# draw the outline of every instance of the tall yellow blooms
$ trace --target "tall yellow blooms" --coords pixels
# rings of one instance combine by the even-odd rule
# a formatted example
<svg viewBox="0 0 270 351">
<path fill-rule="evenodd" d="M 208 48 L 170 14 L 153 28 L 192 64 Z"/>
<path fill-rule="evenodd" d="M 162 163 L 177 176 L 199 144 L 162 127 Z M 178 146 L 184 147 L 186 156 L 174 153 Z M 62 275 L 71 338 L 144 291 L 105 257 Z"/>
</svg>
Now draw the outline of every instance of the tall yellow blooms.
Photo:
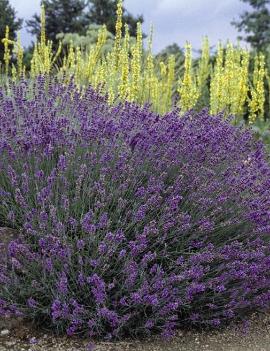
<svg viewBox="0 0 270 351">
<path fill-rule="evenodd" d="M 139 94 L 141 73 L 142 55 L 142 30 L 141 23 L 137 22 L 137 33 L 136 42 L 133 46 L 131 50 L 132 55 L 131 62 L 131 86 L 129 98 L 130 101 L 136 101 L 136 99 L 139 103 L 140 98 Z"/>
<path fill-rule="evenodd" d="M 116 33 L 113 44 L 109 50 L 107 40 L 110 36 L 105 25 L 100 28 L 97 37 L 96 43 L 86 48 L 76 47 L 72 42 L 68 48 L 67 53 L 61 57 L 61 62 L 58 58 L 62 50 L 61 42 L 55 54 L 52 42 L 46 39 L 46 26 L 45 7 L 41 6 L 41 36 L 35 45 L 31 63 L 30 77 L 35 77 L 40 74 L 55 74 L 67 83 L 73 78 L 78 87 L 85 87 L 90 84 L 99 89 L 102 94 L 107 94 L 109 104 L 119 101 L 128 100 L 142 105 L 149 104 L 152 110 L 162 115 L 172 109 L 174 97 L 179 96 L 179 106 L 182 114 L 190 109 L 195 108 L 209 107 L 212 114 L 216 114 L 222 111 L 227 115 L 232 114 L 241 119 L 247 108 L 250 115 L 249 122 L 253 123 L 257 118 L 262 118 L 264 114 L 265 91 L 264 86 L 265 76 L 269 77 L 269 72 L 266 72 L 264 55 L 257 55 L 253 72 L 249 71 L 250 61 L 249 52 L 228 42 L 226 46 L 219 43 L 214 61 L 210 60 L 210 47 L 208 38 L 203 38 L 201 54 L 199 58 L 193 61 L 191 44 L 186 43 L 184 65 L 180 66 L 174 55 L 160 55 L 158 59 L 152 52 L 152 27 L 148 41 L 148 48 L 144 49 L 143 44 L 143 37 L 141 24 L 137 23 L 137 31 L 136 38 L 130 37 L 128 25 L 123 23 L 123 15 L 122 0 L 119 0 L 117 6 Z M 18 35 L 17 41 L 11 41 L 8 26 L 3 41 L 4 47 L 4 71 L 6 75 L 11 74 L 14 81 L 18 79 L 24 74 L 25 70 L 23 63 L 23 49 Z M 11 62 L 11 47 L 13 51 L 13 55 L 15 64 Z"/>
<path fill-rule="evenodd" d="M 144 87 L 143 92 L 144 92 L 144 96 L 143 98 L 145 102 L 149 102 L 152 101 L 152 94 L 153 90 L 152 88 L 154 84 L 154 78 L 155 74 L 154 69 L 155 69 L 154 58 L 152 52 L 153 32 L 153 26 L 151 26 L 151 29 L 150 34 L 148 40 L 148 46 L 146 56 L 146 60 L 144 69 L 143 74 L 144 72 L 144 79 L 143 83 Z"/>
<path fill-rule="evenodd" d="M 40 18 L 41 28 L 41 34 L 40 41 L 41 47 L 45 47 L 46 43 L 46 24 L 45 7 L 43 3 L 42 2 L 41 9 L 41 14 Z"/>
<path fill-rule="evenodd" d="M 225 49 L 223 47 L 220 42 L 218 47 L 216 60 L 213 71 L 210 84 L 210 112 L 213 114 L 224 112 L 227 117 L 228 114 L 232 114 L 237 117 L 243 114 L 243 110 L 247 99 L 248 89 L 248 78 L 249 56 L 248 52 L 232 45 L 229 41 Z"/>
<path fill-rule="evenodd" d="M 125 33 L 124 42 L 120 52 L 121 71 L 121 75 L 119 89 L 119 98 L 123 100 L 123 99 L 127 99 L 129 95 L 129 40 L 130 42 L 129 29 L 127 23 L 125 26 Z"/>
<path fill-rule="evenodd" d="M 241 60 L 238 72 L 240 72 L 239 73 L 238 77 L 236 74 L 237 84 L 237 89 L 234 90 L 235 94 L 235 99 L 234 97 L 231 112 L 232 114 L 242 117 L 244 112 L 244 106 L 247 100 L 248 93 L 249 87 L 248 83 L 249 65 L 249 52 L 245 50 L 241 50 Z"/>
<path fill-rule="evenodd" d="M 123 24 L 122 21 L 123 11 L 122 6 L 123 8 L 122 1 L 123 0 L 119 0 L 117 4 L 117 13 L 116 11 L 117 17 L 116 24 L 115 28 L 116 32 L 114 44 L 115 62 L 116 67 L 120 64 L 119 59 L 121 47 L 122 32 L 122 28 Z"/>
<path fill-rule="evenodd" d="M 5 37 L 2 41 L 4 45 L 4 56 L 5 70 L 5 74 L 8 75 L 9 71 L 9 66 L 11 57 L 10 52 L 9 45 L 13 43 L 9 38 L 9 28 L 10 27 L 6 26 L 5 35 Z"/>
<path fill-rule="evenodd" d="M 52 42 L 46 39 L 46 27 L 45 8 L 42 4 L 40 20 L 41 24 L 41 30 L 40 41 L 35 44 L 35 46 L 31 62 L 31 76 L 34 77 L 39 74 L 48 74 L 52 71 L 54 64 L 56 60 L 60 54 L 61 50 L 61 42 L 55 55 L 53 51 Z"/>
<path fill-rule="evenodd" d="M 264 80 L 266 75 L 265 66 L 265 59 L 264 55 L 260 53 L 260 54 L 256 55 L 255 59 L 253 77 L 253 84 L 251 88 L 251 99 L 249 99 L 249 123 L 253 124 L 257 117 L 258 118 L 262 119 L 264 114 L 265 93 L 264 92 Z"/>
<path fill-rule="evenodd" d="M 219 43 L 218 46 L 217 51 L 217 55 L 216 60 L 213 71 L 210 84 L 210 113 L 212 114 L 216 114 L 221 110 L 222 102 L 222 90 L 223 76 L 223 72 L 224 68 L 223 67 L 224 53 L 223 48 L 221 43 Z"/>
<path fill-rule="evenodd" d="M 175 79 L 175 59 L 174 55 L 170 55 L 168 62 L 167 84 L 166 89 L 166 100 L 163 109 L 162 113 L 165 113 L 171 110 L 173 101 L 172 102 L 173 94 L 173 90 Z"/>
<path fill-rule="evenodd" d="M 190 43 L 187 43 L 185 47 L 185 61 L 184 65 L 185 67 L 184 76 L 182 80 L 180 80 L 180 86 L 178 90 L 180 97 L 180 104 L 181 112 L 183 113 L 195 107 L 196 104 L 199 96 L 199 91 L 196 83 L 196 79 L 194 75 L 193 76 L 192 61 L 192 48 Z"/>
<path fill-rule="evenodd" d="M 25 71 L 25 66 L 23 64 L 23 56 L 24 52 L 23 48 L 21 44 L 20 34 L 18 34 L 16 43 L 16 47 L 17 65 L 17 73 L 19 77 L 22 77 L 24 75 Z"/>
<path fill-rule="evenodd" d="M 101 54 L 102 47 L 103 47 L 106 41 L 107 37 L 107 30 L 105 25 L 103 25 L 99 32 L 97 42 L 95 46 L 91 48 L 88 57 L 88 62 L 85 62 L 86 64 L 86 70 L 85 75 L 86 75 L 89 82 L 92 82 L 95 69 L 99 63 L 99 59 Z M 82 62 L 83 65 L 85 63 L 83 62 Z M 87 59 L 83 60 L 86 61 L 86 60 Z"/>
<path fill-rule="evenodd" d="M 205 86 L 208 78 L 210 74 L 210 47 L 208 37 L 204 37 L 203 39 L 202 48 L 202 53 L 199 62 L 199 66 L 197 71 L 197 75 L 198 89 L 201 94 Z"/>
</svg>

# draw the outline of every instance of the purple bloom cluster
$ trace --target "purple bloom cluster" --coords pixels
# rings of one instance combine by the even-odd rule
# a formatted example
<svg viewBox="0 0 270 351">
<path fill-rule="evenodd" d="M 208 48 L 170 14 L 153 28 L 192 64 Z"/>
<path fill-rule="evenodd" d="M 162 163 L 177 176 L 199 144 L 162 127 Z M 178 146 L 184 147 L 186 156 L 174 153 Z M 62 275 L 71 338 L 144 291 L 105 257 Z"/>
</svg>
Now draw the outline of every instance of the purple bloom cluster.
<svg viewBox="0 0 270 351">
<path fill-rule="evenodd" d="M 176 110 L 162 117 L 129 103 L 111 107 L 106 104 L 106 100 L 90 88 L 82 94 L 71 82 L 68 86 L 40 77 L 33 81 L 10 85 L 9 89 L 0 88 L 0 224 L 18 229 L 21 233 L 18 239 L 10 243 L 5 264 L 0 265 L 0 315 L 14 311 L 32 318 L 46 320 L 57 331 L 106 339 L 143 335 L 156 332 L 171 337 L 176 328 L 187 325 L 216 327 L 258 309 L 268 309 L 270 304 L 270 167 L 267 162 L 263 145 L 254 141 L 250 132 L 233 126 L 218 116 L 212 117 L 205 111 L 198 113 L 189 112 L 180 119 Z"/>
</svg>

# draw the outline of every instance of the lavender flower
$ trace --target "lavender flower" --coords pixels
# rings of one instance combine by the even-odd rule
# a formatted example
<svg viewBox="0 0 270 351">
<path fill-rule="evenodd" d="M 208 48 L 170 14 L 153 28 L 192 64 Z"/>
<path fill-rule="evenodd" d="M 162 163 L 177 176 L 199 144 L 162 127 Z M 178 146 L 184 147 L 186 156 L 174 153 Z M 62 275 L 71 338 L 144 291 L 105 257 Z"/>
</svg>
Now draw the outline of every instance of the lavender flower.
<svg viewBox="0 0 270 351">
<path fill-rule="evenodd" d="M 198 113 L 190 112 L 179 119 L 178 111 L 173 111 L 162 117 L 128 102 L 113 108 L 107 105 L 106 99 L 89 87 L 83 93 L 71 82 L 68 86 L 50 78 L 40 77 L 35 80 L 10 83 L 9 89 L 0 86 L 0 220 L 3 225 L 15 227 L 20 233 L 18 239 L 11 242 L 0 266 L 0 315 L 24 313 L 30 319 L 44 321 L 58 331 L 104 339 L 160 333 L 166 337 L 172 336 L 176 328 L 183 326 L 218 327 L 258 309 L 267 311 L 270 306 L 270 247 L 269 243 L 270 225 L 270 168 L 263 145 L 254 141 L 252 134 L 247 130 L 233 126 L 219 116 L 211 116 L 205 110 Z"/>
</svg>

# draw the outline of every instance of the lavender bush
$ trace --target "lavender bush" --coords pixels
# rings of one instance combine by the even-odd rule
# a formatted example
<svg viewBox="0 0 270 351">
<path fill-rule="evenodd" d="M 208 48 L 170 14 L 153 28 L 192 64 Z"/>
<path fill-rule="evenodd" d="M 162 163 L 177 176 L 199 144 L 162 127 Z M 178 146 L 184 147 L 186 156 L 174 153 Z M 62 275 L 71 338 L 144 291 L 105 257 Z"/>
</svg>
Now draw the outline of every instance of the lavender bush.
<svg viewBox="0 0 270 351">
<path fill-rule="evenodd" d="M 77 334 L 100 338 L 120 338 L 127 335 L 143 336 L 153 332 L 169 336 L 180 326 L 218 326 L 257 310 L 270 308 L 270 258 L 269 254 L 270 214 L 270 168 L 266 161 L 262 144 L 254 142 L 251 134 L 222 121 L 220 116 L 212 117 L 205 111 L 195 115 L 192 111 L 179 119 L 177 110 L 162 117 L 128 103 L 112 108 L 108 107 L 105 99 L 89 88 L 83 95 L 71 84 L 67 87 L 40 77 L 32 83 L 24 82 L 0 90 L 0 224 L 20 230 L 20 238 L 10 243 L 7 256 L 1 267 L 0 276 L 0 314 L 14 313 L 21 314 L 69 335 Z"/>
</svg>

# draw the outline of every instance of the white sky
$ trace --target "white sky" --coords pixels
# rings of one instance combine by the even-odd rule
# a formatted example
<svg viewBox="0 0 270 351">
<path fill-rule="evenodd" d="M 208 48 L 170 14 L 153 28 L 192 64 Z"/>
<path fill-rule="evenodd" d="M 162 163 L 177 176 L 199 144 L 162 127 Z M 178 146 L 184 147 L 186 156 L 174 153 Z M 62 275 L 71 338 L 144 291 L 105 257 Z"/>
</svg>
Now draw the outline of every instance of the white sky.
<svg viewBox="0 0 270 351">
<path fill-rule="evenodd" d="M 219 40 L 225 41 L 229 39 L 235 42 L 238 34 L 236 29 L 230 24 L 231 20 L 237 17 L 248 7 L 239 0 L 125 0 L 124 5 L 128 11 L 135 15 L 139 14 L 143 14 L 145 21 L 143 25 L 143 29 L 145 33 L 149 32 L 149 28 L 152 22 L 154 26 L 154 41 L 153 45 L 155 53 L 166 46 L 175 42 L 182 48 L 186 40 L 190 41 L 194 48 L 199 48 L 203 36 L 208 35 L 211 44 L 214 45 Z M 17 12 L 17 15 L 25 19 L 29 19 L 35 12 L 39 13 L 40 5 L 40 0 L 10 0 L 10 2 Z M 24 27 L 21 32 L 22 42 L 25 47 L 33 40 Z"/>
</svg>

